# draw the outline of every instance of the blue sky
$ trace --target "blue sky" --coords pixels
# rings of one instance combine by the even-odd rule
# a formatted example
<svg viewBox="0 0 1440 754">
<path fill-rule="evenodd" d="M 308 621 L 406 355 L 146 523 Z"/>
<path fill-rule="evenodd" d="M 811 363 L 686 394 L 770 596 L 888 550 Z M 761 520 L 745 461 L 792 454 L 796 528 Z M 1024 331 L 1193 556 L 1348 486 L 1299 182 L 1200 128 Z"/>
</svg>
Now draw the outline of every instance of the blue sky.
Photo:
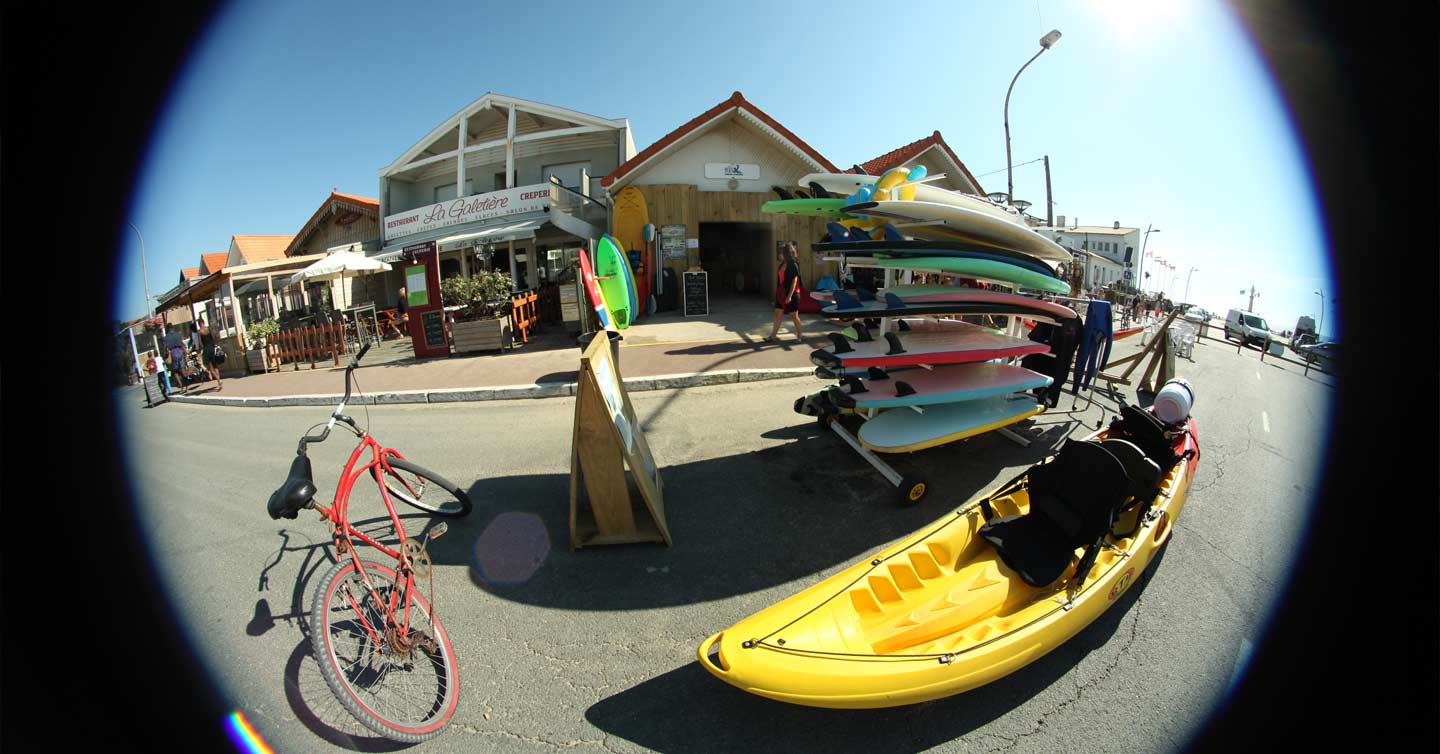
<svg viewBox="0 0 1440 754">
<path fill-rule="evenodd" d="M 1005 190 L 1004 97 L 1011 78 L 1052 28 L 1064 37 L 1019 77 L 1009 108 L 1014 164 L 1050 155 L 1056 213 L 1090 224 L 1156 227 L 1148 248 L 1179 267 L 1168 293 L 1180 300 L 1191 268 L 1189 300 L 1216 311 L 1246 304 L 1250 285 L 1260 292 L 1254 307 L 1277 329 L 1293 328 L 1299 315 L 1319 316 L 1321 289 L 1325 295 L 1324 331 L 1339 330 L 1324 240 L 1304 155 L 1270 77 L 1230 10 L 1210 0 L 1113 0 L 889 3 L 880 16 L 872 3 L 799 4 L 739 1 L 710 5 L 567 3 L 433 3 L 420 6 L 359 0 L 343 3 L 249 2 L 222 10 L 178 81 L 156 131 L 128 215 L 143 235 L 152 296 L 174 286 L 181 267 L 197 265 L 201 252 L 225 251 L 233 234 L 295 234 L 332 189 L 376 197 L 379 170 L 449 116 L 490 90 L 631 122 L 638 150 L 738 90 L 842 168 L 939 130 L 986 190 Z M 137 317 L 144 307 L 139 240 L 131 232 L 117 279 L 117 318 Z M 1043 213 L 1044 167 L 1037 161 L 1015 168 L 1015 194 Z"/>
</svg>

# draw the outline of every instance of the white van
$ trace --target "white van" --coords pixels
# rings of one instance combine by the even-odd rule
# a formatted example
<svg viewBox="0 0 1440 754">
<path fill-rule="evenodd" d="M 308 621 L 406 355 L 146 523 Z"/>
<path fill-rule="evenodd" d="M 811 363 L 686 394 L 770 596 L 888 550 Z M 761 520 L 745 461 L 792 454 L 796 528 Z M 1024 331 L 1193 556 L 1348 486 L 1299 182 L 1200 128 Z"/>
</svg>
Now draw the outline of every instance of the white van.
<svg viewBox="0 0 1440 754">
<path fill-rule="evenodd" d="M 1262 317 L 1252 312 L 1236 309 L 1230 309 L 1227 315 L 1224 330 L 1225 339 L 1241 340 L 1246 344 L 1254 344 L 1264 349 L 1268 349 L 1272 338 L 1268 325 Z"/>
</svg>

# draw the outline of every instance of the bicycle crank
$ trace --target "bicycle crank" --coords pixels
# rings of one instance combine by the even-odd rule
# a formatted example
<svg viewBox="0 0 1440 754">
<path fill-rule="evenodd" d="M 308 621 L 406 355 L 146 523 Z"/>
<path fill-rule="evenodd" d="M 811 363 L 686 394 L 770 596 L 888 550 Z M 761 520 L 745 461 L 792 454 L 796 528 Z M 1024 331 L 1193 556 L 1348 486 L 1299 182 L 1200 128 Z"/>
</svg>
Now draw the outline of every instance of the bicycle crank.
<svg viewBox="0 0 1440 754">
<path fill-rule="evenodd" d="M 403 556 L 409 560 L 413 573 L 418 576 L 425 577 L 429 575 L 432 563 L 425 546 L 428 543 L 423 543 L 413 538 L 408 538 L 402 542 L 401 549 Z"/>
</svg>

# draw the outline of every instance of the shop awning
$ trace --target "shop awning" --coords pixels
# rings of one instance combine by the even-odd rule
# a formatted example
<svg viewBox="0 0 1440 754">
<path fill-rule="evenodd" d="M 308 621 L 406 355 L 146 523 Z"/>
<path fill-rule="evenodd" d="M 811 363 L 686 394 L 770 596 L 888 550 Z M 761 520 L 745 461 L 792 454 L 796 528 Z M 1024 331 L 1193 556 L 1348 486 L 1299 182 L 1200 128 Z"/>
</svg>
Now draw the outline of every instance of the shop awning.
<svg viewBox="0 0 1440 754">
<path fill-rule="evenodd" d="M 533 219 L 449 236 L 437 240 L 437 248 L 442 251 L 464 247 L 477 241 L 498 242 L 533 238 L 536 230 L 547 221 L 543 219 Z"/>
<path fill-rule="evenodd" d="M 191 285 L 174 293 L 170 298 L 160 300 L 156 308 L 157 313 L 162 313 L 166 310 L 196 302 L 201 302 L 206 300 L 218 290 L 229 276 L 223 269 L 197 281 Z"/>
</svg>

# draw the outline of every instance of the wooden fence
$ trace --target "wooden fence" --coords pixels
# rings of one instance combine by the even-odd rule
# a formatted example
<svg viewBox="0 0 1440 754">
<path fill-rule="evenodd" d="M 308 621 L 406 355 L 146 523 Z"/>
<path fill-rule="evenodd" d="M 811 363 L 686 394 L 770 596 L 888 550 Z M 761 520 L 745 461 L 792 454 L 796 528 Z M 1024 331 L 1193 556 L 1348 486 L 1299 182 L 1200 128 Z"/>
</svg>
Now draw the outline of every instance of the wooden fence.
<svg viewBox="0 0 1440 754">
<path fill-rule="evenodd" d="M 269 363 L 277 366 L 287 363 L 292 364 L 292 369 L 298 370 L 302 362 L 308 361 L 312 369 L 317 366 L 317 360 L 330 358 L 334 366 L 339 366 L 341 355 L 348 353 L 342 325 L 338 322 L 327 325 L 311 325 L 287 329 L 267 339 L 266 357 Z"/>
</svg>

